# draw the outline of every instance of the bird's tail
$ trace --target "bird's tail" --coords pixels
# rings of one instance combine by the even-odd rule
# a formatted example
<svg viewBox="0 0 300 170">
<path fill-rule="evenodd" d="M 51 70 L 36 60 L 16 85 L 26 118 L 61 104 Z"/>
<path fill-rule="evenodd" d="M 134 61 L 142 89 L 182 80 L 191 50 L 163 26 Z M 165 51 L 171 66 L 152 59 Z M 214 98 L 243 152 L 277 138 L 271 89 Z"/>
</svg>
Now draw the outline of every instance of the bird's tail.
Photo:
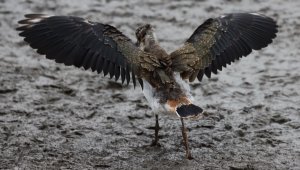
<svg viewBox="0 0 300 170">
<path fill-rule="evenodd" d="M 179 117 L 184 118 L 189 118 L 198 117 L 203 113 L 203 109 L 191 103 L 191 102 L 187 97 L 183 97 L 178 100 L 168 100 L 167 103 L 168 108 L 171 112 L 175 112 Z"/>
<path fill-rule="evenodd" d="M 190 104 L 186 105 L 181 105 L 181 106 L 176 108 L 176 113 L 177 113 L 179 117 L 183 118 L 187 118 L 198 117 L 202 112 L 203 114 L 203 109 L 193 104 Z"/>
</svg>

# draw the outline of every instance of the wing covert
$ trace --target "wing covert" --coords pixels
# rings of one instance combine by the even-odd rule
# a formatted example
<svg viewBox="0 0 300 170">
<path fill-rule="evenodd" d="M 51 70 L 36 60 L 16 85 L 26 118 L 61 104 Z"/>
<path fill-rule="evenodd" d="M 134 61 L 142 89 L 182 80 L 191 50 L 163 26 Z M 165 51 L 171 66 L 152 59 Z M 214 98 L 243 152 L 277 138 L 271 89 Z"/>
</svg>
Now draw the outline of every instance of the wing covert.
<svg viewBox="0 0 300 170">
<path fill-rule="evenodd" d="M 263 15 L 255 13 L 233 13 L 216 18 L 207 20 L 194 31 L 190 38 L 186 41 L 184 46 L 173 52 L 171 55 L 173 62 L 173 70 L 181 73 L 182 78 L 192 81 L 197 77 L 200 82 L 204 74 L 209 78 L 211 77 L 211 73 L 217 74 L 217 70 L 221 71 L 223 67 L 240 58 L 249 54 L 254 50 L 258 50 L 265 47 L 272 42 L 272 39 L 276 38 L 277 28 L 276 22 L 272 19 Z"/>
<path fill-rule="evenodd" d="M 99 73 L 103 72 L 105 76 L 109 74 L 110 78 L 115 77 L 116 82 L 121 76 L 122 84 L 126 80 L 128 84 L 131 78 L 135 86 L 136 84 L 136 78 L 140 79 L 139 73 L 142 71 L 153 71 L 155 67 L 159 67 L 159 61 L 153 56 L 140 50 L 135 45 L 131 40 L 114 27 L 106 24 L 98 23 L 89 21 L 82 18 L 70 16 L 49 16 L 41 14 L 25 14 L 26 19 L 19 21 L 19 24 L 24 24 L 16 29 L 21 32 L 20 36 L 25 37 L 24 39 L 32 48 L 37 49 L 38 54 L 45 54 L 46 58 L 54 60 L 58 63 L 63 63 L 66 65 L 72 65 L 86 69 L 90 69 Z"/>
</svg>

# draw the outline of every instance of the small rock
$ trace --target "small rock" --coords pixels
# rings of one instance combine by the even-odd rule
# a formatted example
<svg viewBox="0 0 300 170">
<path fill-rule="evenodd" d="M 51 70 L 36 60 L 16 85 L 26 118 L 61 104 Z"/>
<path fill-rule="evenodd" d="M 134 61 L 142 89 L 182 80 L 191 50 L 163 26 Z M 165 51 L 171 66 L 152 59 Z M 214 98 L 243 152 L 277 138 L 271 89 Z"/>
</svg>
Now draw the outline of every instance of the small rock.
<svg viewBox="0 0 300 170">
<path fill-rule="evenodd" d="M 17 89 L 15 88 L 3 88 L 5 89 L 0 89 L 0 94 L 13 93 L 17 91 Z"/>
<path fill-rule="evenodd" d="M 250 107 L 244 107 L 242 110 L 241 114 L 244 114 L 251 113 L 252 108 Z"/>
<path fill-rule="evenodd" d="M 300 127 L 300 123 L 298 122 L 290 122 L 289 124 L 288 122 L 288 126 L 289 126 L 294 129 L 299 129 Z"/>
<path fill-rule="evenodd" d="M 108 89 L 122 89 L 123 87 L 121 83 L 116 82 L 112 81 L 108 81 L 108 83 L 106 87 Z"/>
<path fill-rule="evenodd" d="M 137 103 L 136 106 L 137 109 L 150 109 L 150 108 L 147 104 Z"/>
<path fill-rule="evenodd" d="M 242 130 L 240 129 L 235 131 L 238 136 L 240 137 L 244 137 L 245 136 L 245 132 Z"/>
<path fill-rule="evenodd" d="M 222 135 L 218 134 L 216 135 L 215 135 L 211 138 L 214 140 L 219 142 L 223 141 L 224 137 Z"/>
<path fill-rule="evenodd" d="M 227 123 L 224 125 L 224 128 L 227 130 L 231 130 L 232 128 L 231 124 Z"/>
<path fill-rule="evenodd" d="M 206 120 L 202 122 L 201 123 L 201 124 L 196 126 L 196 128 L 206 128 L 213 129 L 215 126 L 215 122 L 213 121 Z"/>
<path fill-rule="evenodd" d="M 274 123 L 283 124 L 289 121 L 291 121 L 291 119 L 284 117 L 283 117 L 279 114 L 277 114 L 273 116 L 270 120 L 271 123 Z"/>
<path fill-rule="evenodd" d="M 250 127 L 246 124 L 245 123 L 241 123 L 238 127 L 241 129 L 246 130 Z"/>
<path fill-rule="evenodd" d="M 264 106 L 263 104 L 257 104 L 259 105 L 254 105 L 250 108 L 258 109 L 262 109 Z"/>
<path fill-rule="evenodd" d="M 142 119 L 144 118 L 142 116 L 134 115 L 129 115 L 127 116 L 129 120 Z"/>
</svg>

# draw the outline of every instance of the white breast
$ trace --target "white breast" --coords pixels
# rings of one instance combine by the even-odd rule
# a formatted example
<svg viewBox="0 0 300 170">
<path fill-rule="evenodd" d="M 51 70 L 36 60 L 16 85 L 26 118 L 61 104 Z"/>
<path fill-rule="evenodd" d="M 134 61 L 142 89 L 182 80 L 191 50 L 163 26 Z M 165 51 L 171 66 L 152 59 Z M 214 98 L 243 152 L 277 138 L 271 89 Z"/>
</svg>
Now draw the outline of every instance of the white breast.
<svg viewBox="0 0 300 170">
<path fill-rule="evenodd" d="M 164 110 L 161 104 L 159 103 L 159 99 L 154 97 L 155 90 L 147 81 L 143 79 L 143 92 L 145 97 L 148 102 L 150 107 L 151 107 L 154 112 L 163 111 L 164 111 Z"/>
</svg>

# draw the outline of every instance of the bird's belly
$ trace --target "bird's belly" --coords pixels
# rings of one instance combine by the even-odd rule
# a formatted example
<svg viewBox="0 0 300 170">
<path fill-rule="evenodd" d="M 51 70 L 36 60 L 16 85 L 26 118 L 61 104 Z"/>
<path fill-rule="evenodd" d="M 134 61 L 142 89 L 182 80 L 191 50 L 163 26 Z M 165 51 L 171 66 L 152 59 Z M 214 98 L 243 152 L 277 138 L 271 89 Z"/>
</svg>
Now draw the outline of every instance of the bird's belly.
<svg viewBox="0 0 300 170">
<path fill-rule="evenodd" d="M 150 84 L 150 83 L 143 79 L 143 92 L 145 97 L 149 104 L 149 105 L 154 112 L 165 111 L 165 110 L 161 103 L 159 102 L 160 100 L 159 98 L 155 96 L 155 88 L 153 88 Z"/>
</svg>

